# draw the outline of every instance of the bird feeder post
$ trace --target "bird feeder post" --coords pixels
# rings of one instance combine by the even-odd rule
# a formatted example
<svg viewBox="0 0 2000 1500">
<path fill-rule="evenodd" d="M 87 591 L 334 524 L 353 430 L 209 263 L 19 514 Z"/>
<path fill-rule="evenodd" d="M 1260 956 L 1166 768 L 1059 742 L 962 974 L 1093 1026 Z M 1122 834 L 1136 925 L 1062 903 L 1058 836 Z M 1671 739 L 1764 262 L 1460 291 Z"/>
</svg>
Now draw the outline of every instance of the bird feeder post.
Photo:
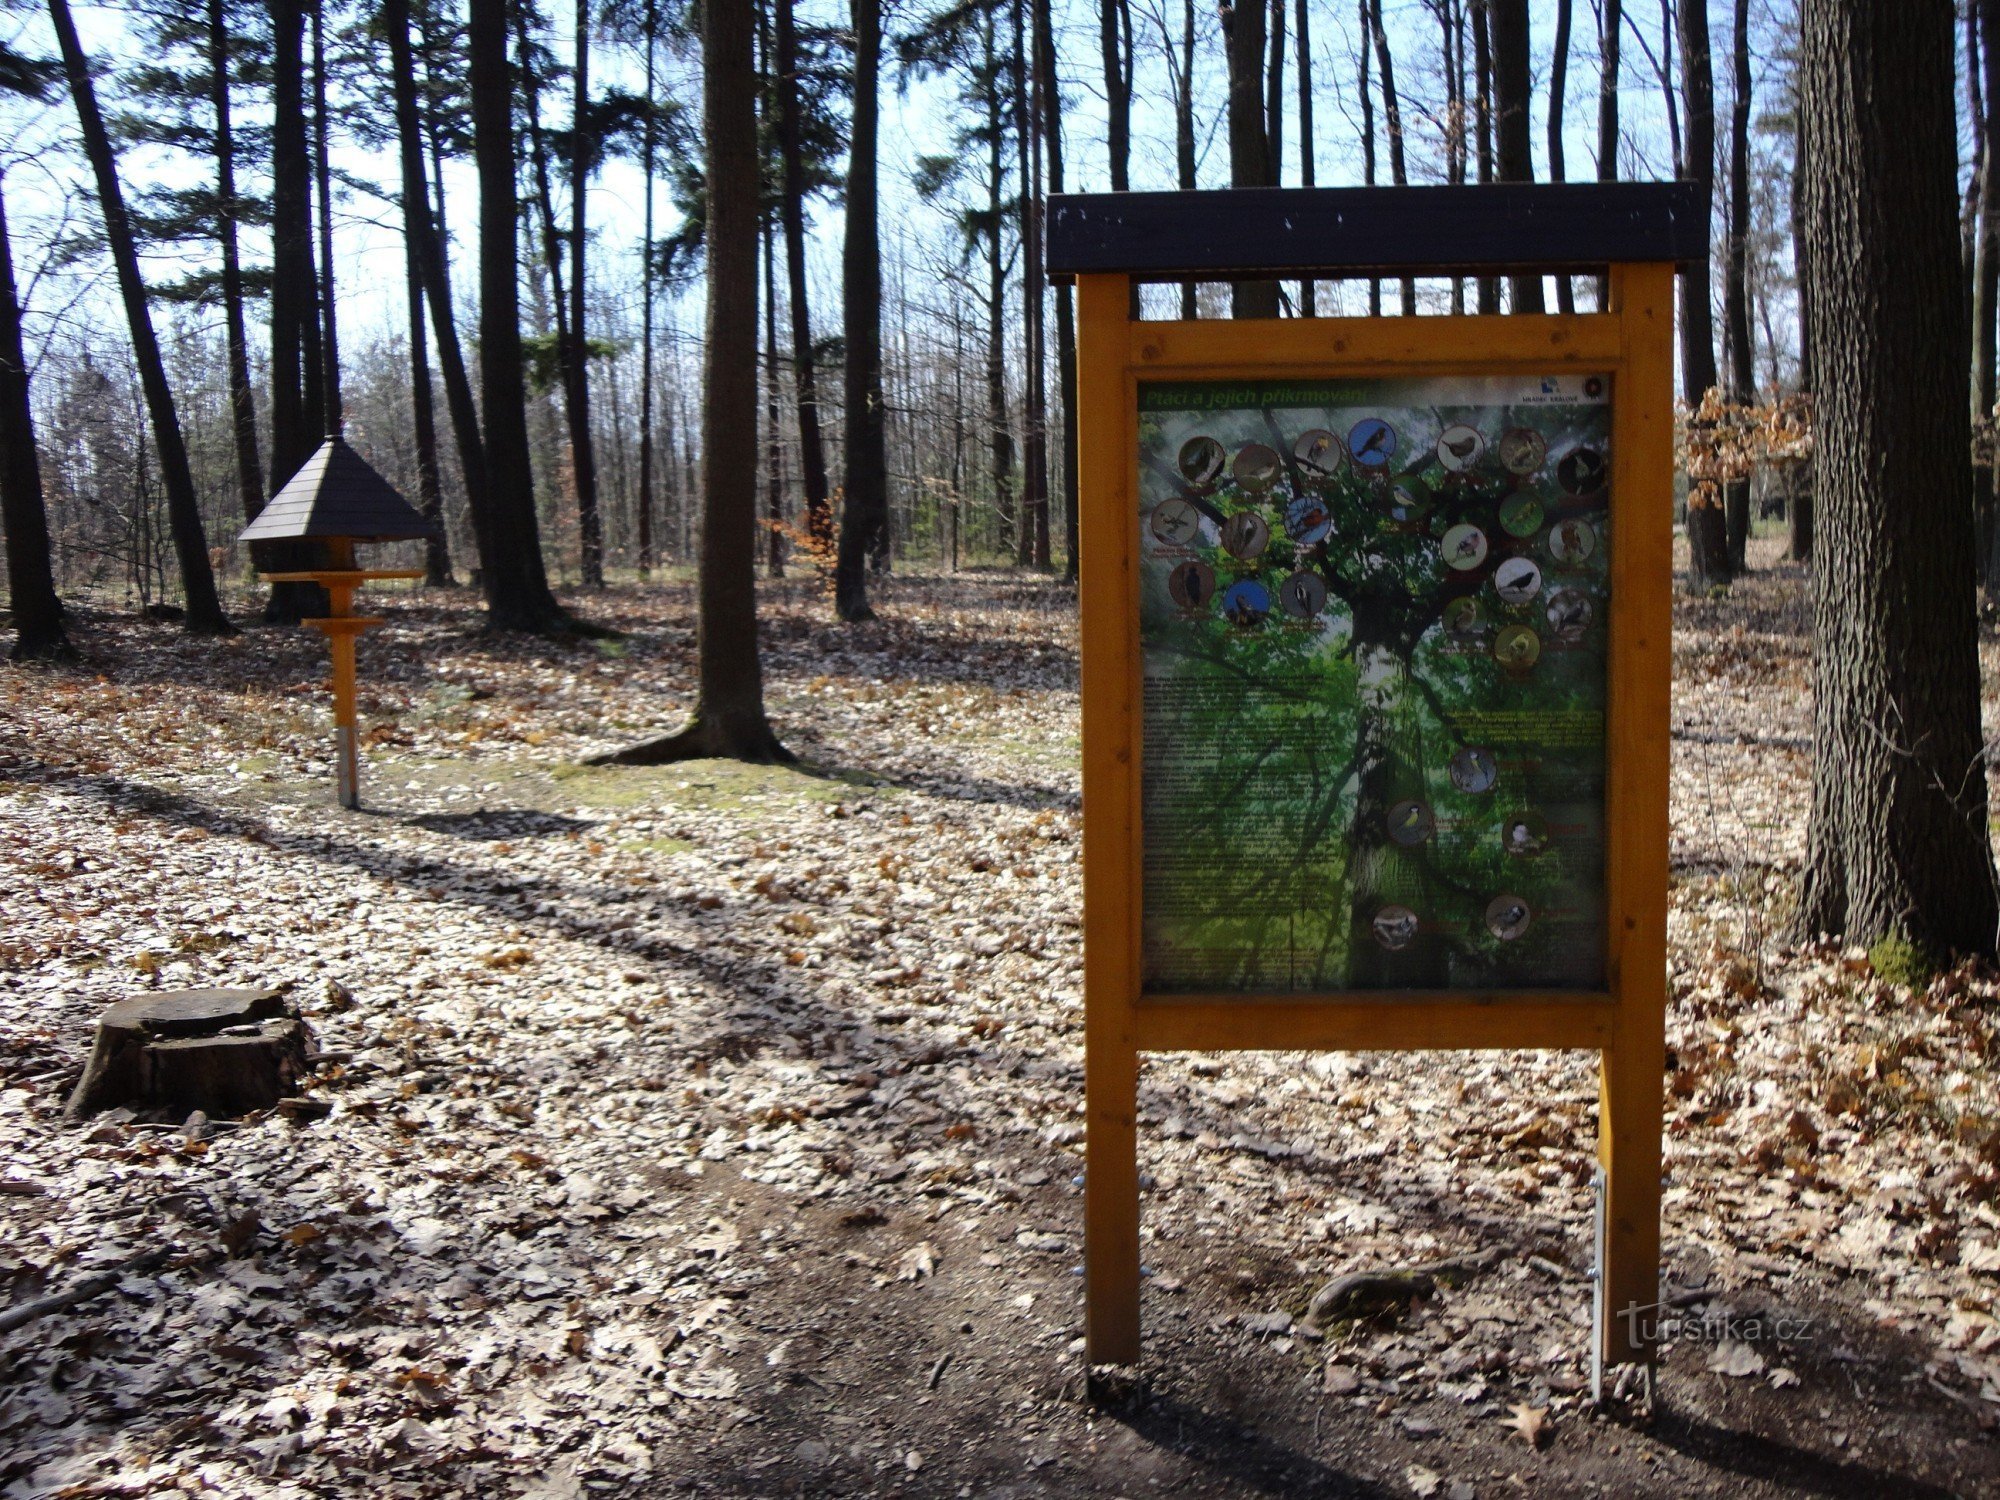
<svg viewBox="0 0 2000 1500">
<path fill-rule="evenodd" d="M 386 622 L 382 618 L 353 614 L 354 592 L 369 581 L 423 579 L 423 569 L 364 570 L 357 565 L 355 544 L 428 535 L 431 526 L 337 435 L 323 445 L 242 534 L 240 541 L 311 537 L 324 545 L 328 565 L 322 569 L 264 574 L 265 582 L 313 582 L 326 591 L 328 615 L 301 621 L 327 638 L 331 652 L 337 800 L 342 808 L 358 810 L 357 636 Z"/>
</svg>

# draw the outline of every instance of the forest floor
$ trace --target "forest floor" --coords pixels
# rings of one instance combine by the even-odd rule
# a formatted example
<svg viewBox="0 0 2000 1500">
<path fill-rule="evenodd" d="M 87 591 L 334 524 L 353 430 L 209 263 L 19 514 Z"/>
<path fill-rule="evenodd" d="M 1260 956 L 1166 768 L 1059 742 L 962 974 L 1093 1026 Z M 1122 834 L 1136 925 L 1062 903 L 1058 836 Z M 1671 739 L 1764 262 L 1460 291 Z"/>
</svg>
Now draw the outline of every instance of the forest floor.
<svg viewBox="0 0 2000 1500">
<path fill-rule="evenodd" d="M 1685 1319 L 1648 1406 L 1632 1391 L 1594 1411 L 1586 1389 L 1595 1082 L 1587 1056 L 1536 1053 L 1163 1056 L 1142 1077 L 1147 1356 L 1140 1370 L 1091 1388 L 1081 1359 L 1081 1016 L 1074 594 L 1008 573 L 890 580 L 879 623 L 837 628 L 804 582 L 766 590 L 767 696 L 797 768 L 581 769 L 582 756 L 677 724 L 693 680 L 688 589 L 622 590 L 572 601 L 626 636 L 564 647 L 484 634 L 469 596 L 381 595 L 390 626 L 364 642 L 365 811 L 331 807 L 323 645 L 312 635 L 259 629 L 219 644 L 101 612 L 80 620 L 81 670 L 0 669 L 0 1295 L 16 1305 L 156 1245 L 174 1259 L 68 1311 L 0 1335 L 0 1496 L 528 1496 L 1974 1495 L 2000 1493 L 2000 1039 L 2000 984 L 1961 970 L 1914 992 L 1883 981 L 1859 952 L 1781 946 L 1806 811 L 1809 725 L 1804 577 L 1768 552 L 1726 600 L 1682 603 L 1677 641 L 1666 1276 Z M 289 984 L 328 1055 L 310 1092 L 330 1113 L 215 1123 L 59 1116 L 102 1006 L 137 989 Z M 1329 1277 L 1495 1251 L 1433 1294 L 1313 1337 L 1295 1321 Z M 2000 721 L 2000 643 L 1984 640 L 1989 723 Z"/>
</svg>

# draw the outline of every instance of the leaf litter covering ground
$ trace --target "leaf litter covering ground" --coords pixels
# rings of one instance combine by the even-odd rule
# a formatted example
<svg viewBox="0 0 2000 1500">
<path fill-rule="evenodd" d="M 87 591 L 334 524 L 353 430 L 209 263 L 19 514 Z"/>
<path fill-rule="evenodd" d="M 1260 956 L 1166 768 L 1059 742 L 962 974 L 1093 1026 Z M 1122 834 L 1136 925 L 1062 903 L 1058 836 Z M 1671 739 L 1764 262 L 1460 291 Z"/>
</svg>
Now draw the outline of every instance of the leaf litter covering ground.
<svg viewBox="0 0 2000 1500">
<path fill-rule="evenodd" d="M 487 638 L 465 598 L 387 597 L 390 626 L 364 644 L 367 812 L 331 809 L 318 640 L 264 629 L 221 644 L 91 616 L 84 671 L 0 671 L 0 1214 L 0 1275 L 15 1306 L 159 1245 L 174 1258 L 93 1300 L 0 1336 L 0 1492 L 10 1496 L 1072 1495 L 1973 1494 L 1999 1487 L 2000 1101 L 1990 1075 L 2000 986 L 1961 972 L 1914 994 L 1880 982 L 1857 954 L 1775 946 L 1800 847 L 1807 749 L 1802 577 L 1770 566 L 1724 602 L 1683 607 L 1677 691 L 1667 1290 L 1694 1332 L 1671 1347 L 1650 1413 L 1636 1392 L 1594 1416 L 1585 1401 L 1594 1079 L 1587 1059 L 1549 1054 L 1218 1056 L 1151 1060 L 1143 1080 L 1147 1365 L 1087 1392 L 1080 1354 L 1081 1025 L 1073 598 L 1057 585 L 992 576 L 893 582 L 883 623 L 837 629 L 800 584 L 767 589 L 769 699 L 804 768 L 579 769 L 581 756 L 679 721 L 692 675 L 685 588 L 580 600 L 631 633 L 607 648 Z M 288 983 L 328 1053 L 308 1111 L 230 1122 L 58 1118 L 100 1008 L 134 989 Z M 1308 1321 L 1313 1293 L 1342 1272 L 1426 1268 L 1403 1295 L 1352 1298 Z"/>
</svg>

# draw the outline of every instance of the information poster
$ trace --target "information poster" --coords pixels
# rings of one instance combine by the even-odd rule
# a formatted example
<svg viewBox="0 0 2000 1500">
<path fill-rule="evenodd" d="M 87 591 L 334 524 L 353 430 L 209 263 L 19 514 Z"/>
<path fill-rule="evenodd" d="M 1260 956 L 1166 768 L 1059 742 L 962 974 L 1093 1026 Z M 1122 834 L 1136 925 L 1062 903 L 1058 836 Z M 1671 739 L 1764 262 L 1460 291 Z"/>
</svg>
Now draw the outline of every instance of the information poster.
<svg viewBox="0 0 2000 1500">
<path fill-rule="evenodd" d="M 1592 989 L 1604 986 L 1604 831 L 1610 377 L 1564 376 L 1140 384 L 1139 493 L 1143 673 L 1143 947 L 1148 992 L 1254 993 L 1396 989 Z"/>
</svg>

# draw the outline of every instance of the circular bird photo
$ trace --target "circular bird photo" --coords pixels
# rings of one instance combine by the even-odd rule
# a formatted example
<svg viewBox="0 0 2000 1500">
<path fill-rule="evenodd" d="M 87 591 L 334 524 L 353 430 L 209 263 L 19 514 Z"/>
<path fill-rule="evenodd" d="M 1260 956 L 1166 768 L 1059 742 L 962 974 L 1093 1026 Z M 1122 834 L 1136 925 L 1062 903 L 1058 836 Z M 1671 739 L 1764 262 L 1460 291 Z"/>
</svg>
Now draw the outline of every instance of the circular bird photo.
<svg viewBox="0 0 2000 1500">
<path fill-rule="evenodd" d="M 1287 614 L 1297 619 L 1308 620 L 1317 616 L 1324 607 L 1328 596 L 1327 584 L 1320 575 L 1306 571 L 1292 573 L 1279 587 L 1279 603 Z"/>
<path fill-rule="evenodd" d="M 1393 805 L 1387 813 L 1387 833 L 1395 843 L 1407 847 L 1420 845 L 1430 838 L 1435 829 L 1434 815 L 1429 807 L 1417 800 L 1404 800 Z"/>
<path fill-rule="evenodd" d="M 1390 904 L 1380 908 L 1372 919 L 1371 930 L 1375 940 L 1384 950 L 1397 951 L 1407 947 L 1417 934 L 1419 923 L 1416 913 L 1405 906 Z"/>
<path fill-rule="evenodd" d="M 1271 602 L 1268 590 L 1258 581 L 1246 578 L 1230 586 L 1223 595 L 1223 614 L 1234 626 L 1249 627 L 1260 623 L 1269 613 Z"/>
<path fill-rule="evenodd" d="M 1467 571 L 1479 567 L 1487 557 L 1488 543 L 1485 534 L 1477 527 L 1468 523 L 1461 523 L 1448 528 L 1440 542 L 1444 559 L 1452 569 Z"/>
<path fill-rule="evenodd" d="M 1494 640 L 1492 654 L 1498 664 L 1511 672 L 1524 672 L 1533 667 L 1540 655 L 1541 643 L 1534 631 L 1525 625 L 1511 625 L 1499 631 Z"/>
<path fill-rule="evenodd" d="M 1559 522 L 1551 528 L 1548 545 L 1551 556 L 1560 563 L 1575 564 L 1587 560 L 1595 551 L 1595 534 L 1589 523 L 1576 517 Z"/>
<path fill-rule="evenodd" d="M 1282 460 L 1276 451 L 1263 444 L 1251 443 L 1239 450 L 1231 466 L 1231 474 L 1239 486 L 1251 491 L 1262 492 L 1270 489 L 1277 481 L 1282 471 Z"/>
<path fill-rule="evenodd" d="M 1511 942 L 1525 935 L 1531 924 L 1531 914 L 1528 905 L 1521 897 L 1511 894 L 1502 894 L 1490 900 L 1485 911 L 1485 920 L 1489 931 L 1502 942 Z"/>
<path fill-rule="evenodd" d="M 1541 526 L 1545 510 L 1540 500 L 1527 493 L 1515 493 L 1502 502 L 1497 513 L 1502 528 L 1511 535 L 1519 538 L 1533 535 Z"/>
<path fill-rule="evenodd" d="M 1549 832 L 1546 820 L 1539 812 L 1530 809 L 1512 812 L 1503 819 L 1501 830 L 1502 847 L 1507 854 L 1519 858 L 1531 858 L 1542 853 L 1549 842 Z"/>
<path fill-rule="evenodd" d="M 1191 438 L 1180 447 L 1177 461 L 1181 474 L 1191 484 L 1200 489 L 1207 489 L 1218 481 L 1227 459 L 1226 451 L 1218 440 L 1205 435 Z"/>
<path fill-rule="evenodd" d="M 1470 595 L 1457 597 L 1447 604 L 1443 613 L 1443 622 L 1448 635 L 1462 643 L 1478 637 L 1484 625 L 1484 614 L 1478 600 Z"/>
<path fill-rule="evenodd" d="M 1503 434 L 1498 444 L 1498 456 L 1503 467 L 1512 474 L 1523 476 L 1530 475 L 1540 469 L 1547 455 L 1547 442 L 1538 431 L 1528 428 L 1514 428 Z"/>
<path fill-rule="evenodd" d="M 1485 450 L 1485 439 L 1475 428 L 1464 424 L 1455 424 L 1444 429 L 1439 438 L 1437 446 L 1437 458 L 1444 468 L 1453 473 L 1469 472 L 1477 463 Z"/>
<path fill-rule="evenodd" d="M 1540 589 L 1542 579 L 1540 567 L 1527 557 L 1510 557 L 1500 562 L 1493 575 L 1495 591 L 1503 602 L 1517 606 L 1529 602 Z"/>
<path fill-rule="evenodd" d="M 1547 601 L 1546 614 L 1552 633 L 1558 640 L 1574 643 L 1587 632 L 1593 617 L 1592 601 L 1581 590 L 1565 588 L 1556 590 Z"/>
<path fill-rule="evenodd" d="M 1336 476 L 1340 468 L 1342 447 L 1338 437 L 1327 429 L 1315 428 L 1302 433 L 1294 444 L 1294 458 L 1309 477 L 1325 479 Z"/>
<path fill-rule="evenodd" d="M 1326 501 L 1320 495 L 1309 493 L 1295 497 L 1285 507 L 1285 525 L 1287 533 L 1297 546 L 1308 547 L 1316 545 L 1327 537 L 1332 528 L 1332 517 Z"/>
<path fill-rule="evenodd" d="M 1216 585 L 1213 569 L 1204 562 L 1190 561 L 1181 564 L 1169 575 L 1168 590 L 1175 603 L 1190 611 L 1204 609 L 1213 600 Z"/>
<path fill-rule="evenodd" d="M 1491 791 L 1497 782 L 1498 772 L 1496 757 L 1491 749 L 1478 746 L 1467 746 L 1456 752 L 1449 765 L 1450 778 L 1455 788 L 1462 793 L 1477 795 Z"/>
<path fill-rule="evenodd" d="M 1401 525 L 1418 526 L 1429 512 L 1432 501 L 1431 489 L 1422 480 L 1405 474 L 1389 486 L 1387 497 L 1387 509 L 1391 519 Z"/>
<path fill-rule="evenodd" d="M 1262 555 L 1271 539 L 1269 525 L 1259 514 L 1244 510 L 1231 516 L 1223 525 L 1220 538 L 1223 547 L 1234 556 L 1245 561 L 1252 560 Z"/>
<path fill-rule="evenodd" d="M 1397 448 L 1397 436 L 1393 428 L 1381 418 L 1367 417 L 1355 424 L 1348 435 L 1347 448 L 1352 461 L 1365 469 L 1376 470 L 1385 469 Z"/>
<path fill-rule="evenodd" d="M 1155 507 L 1151 515 L 1151 528 L 1154 536 L 1160 541 L 1171 546 L 1190 546 L 1198 540 L 1200 529 L 1200 514 L 1192 504 L 1182 498 L 1170 498 Z"/>
<path fill-rule="evenodd" d="M 1557 480 L 1564 490 L 1574 496 L 1593 494 L 1603 489 L 1607 478 L 1607 466 L 1603 455 L 1595 449 L 1581 447 L 1571 451 L 1557 464 Z"/>
</svg>

